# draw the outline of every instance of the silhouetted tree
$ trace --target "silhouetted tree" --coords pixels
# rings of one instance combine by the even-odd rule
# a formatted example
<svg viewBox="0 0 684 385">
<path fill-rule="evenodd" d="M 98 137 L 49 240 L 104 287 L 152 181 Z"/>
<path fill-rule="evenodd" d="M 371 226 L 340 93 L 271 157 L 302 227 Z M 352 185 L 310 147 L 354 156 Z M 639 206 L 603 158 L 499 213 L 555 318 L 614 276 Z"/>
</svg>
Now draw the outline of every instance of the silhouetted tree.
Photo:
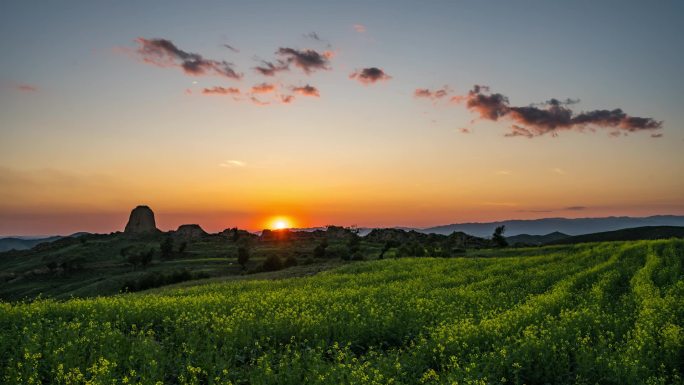
<svg viewBox="0 0 684 385">
<path fill-rule="evenodd" d="M 326 254 L 326 250 L 328 246 L 328 244 L 327 239 L 323 239 L 320 244 L 319 244 L 314 248 L 313 253 L 315 258 L 324 258 Z"/>
<path fill-rule="evenodd" d="M 161 258 L 164 259 L 170 259 L 173 255 L 173 239 L 170 237 L 166 237 L 162 243 L 160 245 Z"/>
<path fill-rule="evenodd" d="M 237 261 L 241 266 L 244 269 L 250 257 L 249 249 L 245 246 L 244 245 L 237 248 Z"/>
<path fill-rule="evenodd" d="M 178 250 L 179 254 L 183 254 L 185 251 L 187 247 L 187 242 L 183 241 L 179 246 Z"/>
<path fill-rule="evenodd" d="M 379 259 L 383 259 L 386 252 L 390 250 L 391 248 L 396 247 L 397 247 L 397 242 L 395 241 L 389 240 L 387 241 L 386 241 L 381 252 L 379 256 Z"/>
<path fill-rule="evenodd" d="M 296 266 L 298 265 L 298 261 L 296 257 L 293 255 L 289 255 L 285 260 L 283 263 L 284 268 L 285 267 L 289 267 Z"/>
<path fill-rule="evenodd" d="M 493 234 L 492 239 L 496 246 L 499 247 L 504 247 L 508 246 L 508 243 L 506 239 L 503 235 L 505 231 L 505 225 L 497 226 Z"/>
<path fill-rule="evenodd" d="M 349 251 L 350 255 L 354 254 L 358 252 L 360 248 L 360 242 L 361 240 L 357 233 L 353 232 L 352 232 L 348 241 L 347 244 Z"/>
<path fill-rule="evenodd" d="M 283 264 L 281 260 L 277 255 L 273 254 L 269 255 L 263 263 L 262 267 L 264 271 L 275 271 L 280 270 L 283 268 Z"/>
</svg>

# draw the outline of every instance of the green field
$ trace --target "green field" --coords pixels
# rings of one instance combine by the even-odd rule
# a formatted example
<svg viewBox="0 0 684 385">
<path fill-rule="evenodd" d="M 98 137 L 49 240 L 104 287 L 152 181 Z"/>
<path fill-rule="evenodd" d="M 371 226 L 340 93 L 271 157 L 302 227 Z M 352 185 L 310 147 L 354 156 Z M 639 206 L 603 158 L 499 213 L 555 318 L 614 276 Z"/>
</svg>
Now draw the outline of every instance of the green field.
<svg viewBox="0 0 684 385">
<path fill-rule="evenodd" d="M 0 383 L 12 384 L 370 384 L 684 384 L 684 240 L 584 244 L 543 248 L 483 252 L 482 257 L 456 258 L 401 258 L 352 263 L 310 277 L 275 280 L 242 280 L 87 299 L 47 300 L 0 305 Z"/>
</svg>

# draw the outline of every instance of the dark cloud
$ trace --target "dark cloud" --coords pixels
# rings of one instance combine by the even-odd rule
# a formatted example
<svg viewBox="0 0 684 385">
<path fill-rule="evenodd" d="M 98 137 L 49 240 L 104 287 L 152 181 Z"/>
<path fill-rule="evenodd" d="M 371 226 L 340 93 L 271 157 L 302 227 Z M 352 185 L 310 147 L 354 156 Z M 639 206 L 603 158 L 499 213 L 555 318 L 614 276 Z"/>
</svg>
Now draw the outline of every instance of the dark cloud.
<svg viewBox="0 0 684 385">
<path fill-rule="evenodd" d="M 315 32 L 311 32 L 309 33 L 304 35 L 305 38 L 308 38 L 317 41 L 323 42 L 323 38 L 322 40 L 319 35 Z"/>
<path fill-rule="evenodd" d="M 237 88 L 226 88 L 218 86 L 214 86 L 216 87 L 209 88 L 205 88 L 202 90 L 202 94 L 209 95 L 236 95 L 240 94 L 240 90 Z"/>
<path fill-rule="evenodd" d="M 488 87 L 476 85 L 466 96 L 456 96 L 451 99 L 458 103 L 465 102 L 467 108 L 478 113 L 484 119 L 496 121 L 504 116 L 514 122 L 506 136 L 521 136 L 530 138 L 547 134 L 555 135 L 562 130 L 572 130 L 583 131 L 587 128 L 592 129 L 596 127 L 614 129 L 616 134 L 648 130 L 654 130 L 662 128 L 662 122 L 649 118 L 629 116 L 620 109 L 587 111 L 576 114 L 566 106 L 575 102 L 569 98 L 570 103 L 552 99 L 544 103 L 544 107 L 529 106 L 525 107 L 511 106 L 507 97 L 498 93 L 491 93 Z"/>
<path fill-rule="evenodd" d="M 295 97 L 292 95 L 281 95 L 280 97 L 283 104 L 288 104 L 294 101 Z"/>
<path fill-rule="evenodd" d="M 379 81 L 391 79 L 391 76 L 387 75 L 382 69 L 375 67 L 371 67 L 367 68 L 364 68 L 360 70 L 357 70 L 351 74 L 348 78 L 357 80 L 363 84 L 373 84 Z"/>
<path fill-rule="evenodd" d="M 307 84 L 306 86 L 300 87 L 296 87 L 292 88 L 293 92 L 303 95 L 307 96 L 320 97 L 320 94 L 317 88 L 309 85 Z"/>
<path fill-rule="evenodd" d="M 278 72 L 285 71 L 289 70 L 289 63 L 281 60 L 277 60 L 275 63 L 266 61 L 262 61 L 262 66 L 253 67 L 255 71 L 265 76 L 274 76 Z"/>
<path fill-rule="evenodd" d="M 307 75 L 316 70 L 329 70 L 330 59 L 334 55 L 329 50 L 322 53 L 310 49 L 304 50 L 299 50 L 291 48 L 279 48 L 279 50 L 275 53 L 283 57 L 286 63 L 292 63 L 303 70 Z"/>
<path fill-rule="evenodd" d="M 274 92 L 276 87 L 274 84 L 266 83 L 263 83 L 255 85 L 251 88 L 251 92 L 254 94 L 261 94 Z"/>
<path fill-rule="evenodd" d="M 552 98 L 552 99 L 539 103 L 534 103 L 529 106 L 546 106 L 557 105 L 555 106 L 562 105 L 571 105 L 576 104 L 580 102 L 580 99 L 573 99 L 567 98 L 563 100 Z"/>
<path fill-rule="evenodd" d="M 585 206 L 571 206 L 563 208 L 564 211 L 582 211 L 587 209 L 587 207 Z"/>
<path fill-rule="evenodd" d="M 426 89 L 416 89 L 414 92 L 414 97 L 418 98 L 439 99 L 446 97 L 451 91 L 448 86 L 442 87 L 444 88 L 434 90 Z"/>
<path fill-rule="evenodd" d="M 151 39 L 139 38 L 135 41 L 140 45 L 136 52 L 141 57 L 144 62 L 162 67 L 180 67 L 186 74 L 195 76 L 204 75 L 216 75 L 234 79 L 239 79 L 243 76 L 233 69 L 233 65 L 229 62 L 206 59 L 199 54 L 187 52 L 180 49 L 171 41 L 164 39 Z"/>
<path fill-rule="evenodd" d="M 240 50 L 228 44 L 222 44 L 222 46 L 234 52 L 239 53 L 240 51 Z"/>
</svg>

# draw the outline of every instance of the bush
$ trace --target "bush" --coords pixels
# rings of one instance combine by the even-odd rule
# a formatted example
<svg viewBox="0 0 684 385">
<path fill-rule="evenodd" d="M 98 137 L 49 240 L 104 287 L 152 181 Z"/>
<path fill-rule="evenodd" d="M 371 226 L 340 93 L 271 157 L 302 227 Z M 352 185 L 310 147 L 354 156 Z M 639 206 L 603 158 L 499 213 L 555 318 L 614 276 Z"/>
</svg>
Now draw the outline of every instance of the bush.
<svg viewBox="0 0 684 385">
<path fill-rule="evenodd" d="M 285 260 L 283 264 L 283 266 L 287 268 L 288 267 L 296 266 L 298 265 L 298 261 L 296 257 L 292 255 L 289 255 Z"/>
<path fill-rule="evenodd" d="M 195 279 L 205 278 L 209 277 L 207 273 L 198 273 L 194 274 L 186 269 L 180 269 L 167 274 L 162 274 L 154 272 L 145 274 L 136 279 L 130 280 L 125 282 L 121 290 L 132 292 L 145 290 L 153 288 Z"/>
<path fill-rule="evenodd" d="M 361 261 L 365 260 L 365 257 L 360 252 L 356 252 L 351 256 L 351 260 L 354 261 Z"/>
<path fill-rule="evenodd" d="M 244 269 L 250 257 L 249 249 L 245 246 L 239 246 L 237 250 L 237 261 L 242 267 Z"/>
<path fill-rule="evenodd" d="M 269 255 L 263 263 L 262 267 L 263 271 L 274 271 L 281 270 L 283 267 L 283 263 L 280 258 L 276 255 Z"/>
<path fill-rule="evenodd" d="M 164 259 L 168 259 L 172 258 L 173 254 L 173 241 L 171 237 L 169 236 L 168 235 L 160 245 L 161 258 Z"/>
<path fill-rule="evenodd" d="M 325 258 L 326 254 L 326 250 L 328 246 L 327 240 L 325 238 L 321 243 L 314 248 L 313 253 L 315 258 Z"/>
</svg>

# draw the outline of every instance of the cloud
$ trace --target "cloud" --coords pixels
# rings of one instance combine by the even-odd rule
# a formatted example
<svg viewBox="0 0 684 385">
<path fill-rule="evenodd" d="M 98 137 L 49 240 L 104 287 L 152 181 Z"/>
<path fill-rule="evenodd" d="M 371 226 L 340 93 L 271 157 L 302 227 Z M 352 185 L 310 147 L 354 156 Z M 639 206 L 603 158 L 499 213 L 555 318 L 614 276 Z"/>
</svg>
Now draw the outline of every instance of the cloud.
<svg viewBox="0 0 684 385">
<path fill-rule="evenodd" d="M 207 59 L 196 53 L 192 53 L 181 50 L 173 43 L 169 40 L 163 39 L 151 39 L 139 38 L 135 40 L 139 45 L 136 52 L 142 60 L 146 63 L 162 67 L 179 67 L 187 74 L 192 76 L 213 75 L 234 79 L 240 79 L 243 75 L 236 72 L 233 68 L 232 62 L 220 61 Z"/>
<path fill-rule="evenodd" d="M 284 71 L 289 71 L 289 65 L 286 61 L 279 60 L 274 63 L 266 61 L 262 61 L 262 65 L 252 68 L 257 72 L 265 76 L 274 76 L 277 72 Z"/>
<path fill-rule="evenodd" d="M 282 104 L 289 104 L 294 101 L 295 97 L 292 95 L 282 95 L 280 96 Z"/>
<path fill-rule="evenodd" d="M 265 106 L 270 104 L 270 102 L 268 102 L 262 101 L 255 97 L 251 97 L 250 100 L 252 103 L 258 106 Z"/>
<path fill-rule="evenodd" d="M 39 89 L 35 86 L 27 84 L 18 84 L 14 86 L 15 89 L 22 92 L 37 92 L 38 90 Z"/>
<path fill-rule="evenodd" d="M 580 211 L 585 210 L 588 208 L 584 206 L 570 206 L 562 209 L 562 210 L 567 211 Z"/>
<path fill-rule="evenodd" d="M 309 33 L 304 35 L 305 38 L 308 38 L 317 41 L 323 42 L 323 38 L 322 40 L 319 35 L 315 32 L 311 32 Z"/>
<path fill-rule="evenodd" d="M 226 160 L 226 161 L 219 164 L 220 167 L 228 168 L 245 167 L 246 163 L 242 161 L 236 160 Z"/>
<path fill-rule="evenodd" d="M 495 173 L 498 175 L 503 175 L 508 176 L 512 175 L 512 172 L 508 170 L 500 170 Z"/>
<path fill-rule="evenodd" d="M 663 137 L 663 134 L 661 133 L 655 133 L 650 135 L 652 136 L 650 137 L 655 138 L 659 138 Z"/>
<path fill-rule="evenodd" d="M 255 85 L 251 88 L 251 92 L 254 94 L 259 94 L 270 93 L 275 91 L 276 87 L 274 84 L 264 83 L 259 84 Z"/>
<path fill-rule="evenodd" d="M 444 86 L 444 87 L 440 89 L 432 90 L 426 88 L 422 89 L 416 89 L 414 92 L 414 97 L 418 98 L 439 99 L 446 97 L 451 91 L 448 86 Z"/>
<path fill-rule="evenodd" d="M 305 96 L 320 97 L 320 95 L 319 90 L 315 87 L 308 85 L 301 87 L 294 87 L 292 88 L 293 92 L 300 94 Z"/>
<path fill-rule="evenodd" d="M 657 121 L 651 118 L 629 116 L 620 109 L 587 111 L 577 114 L 567 107 L 568 103 L 553 99 L 543 103 L 543 108 L 533 106 L 521 107 L 511 106 L 507 97 L 499 93 L 491 93 L 489 88 L 485 86 L 475 85 L 471 91 L 466 95 L 452 97 L 451 100 L 457 103 L 465 103 L 468 109 L 479 114 L 482 119 L 495 121 L 504 117 L 514 122 L 506 136 L 521 136 L 531 138 L 547 134 L 555 136 L 562 130 L 573 130 L 582 132 L 586 129 L 603 128 L 615 130 L 610 134 L 662 129 L 662 121 Z"/>
<path fill-rule="evenodd" d="M 365 33 L 367 29 L 366 28 L 364 25 L 360 24 L 354 24 L 353 27 L 356 32 L 361 33 Z"/>
<path fill-rule="evenodd" d="M 322 53 L 309 49 L 303 50 L 299 50 L 291 48 L 281 48 L 275 53 L 285 58 L 285 63 L 292 63 L 301 69 L 307 74 L 317 70 L 329 70 L 330 59 L 334 54 L 328 50 Z"/>
<path fill-rule="evenodd" d="M 556 174 L 561 175 L 565 175 L 566 173 L 563 169 L 559 168 L 552 168 L 554 169 L 550 170 Z"/>
<path fill-rule="evenodd" d="M 470 134 L 472 132 L 469 128 L 465 128 L 466 127 L 462 128 L 459 128 L 458 131 L 463 134 Z"/>
<path fill-rule="evenodd" d="M 202 94 L 209 95 L 236 95 L 240 94 L 240 90 L 237 88 L 226 88 L 218 86 L 214 86 L 216 87 L 209 88 L 205 88 L 202 90 Z"/>
<path fill-rule="evenodd" d="M 377 82 L 391 79 L 391 76 L 387 75 L 382 69 L 375 67 L 370 67 L 357 70 L 348 76 L 351 79 L 355 79 L 362 83 L 366 85 L 373 84 Z"/>
<path fill-rule="evenodd" d="M 234 52 L 239 53 L 240 51 L 240 50 L 228 44 L 222 44 L 222 46 Z"/>
</svg>

